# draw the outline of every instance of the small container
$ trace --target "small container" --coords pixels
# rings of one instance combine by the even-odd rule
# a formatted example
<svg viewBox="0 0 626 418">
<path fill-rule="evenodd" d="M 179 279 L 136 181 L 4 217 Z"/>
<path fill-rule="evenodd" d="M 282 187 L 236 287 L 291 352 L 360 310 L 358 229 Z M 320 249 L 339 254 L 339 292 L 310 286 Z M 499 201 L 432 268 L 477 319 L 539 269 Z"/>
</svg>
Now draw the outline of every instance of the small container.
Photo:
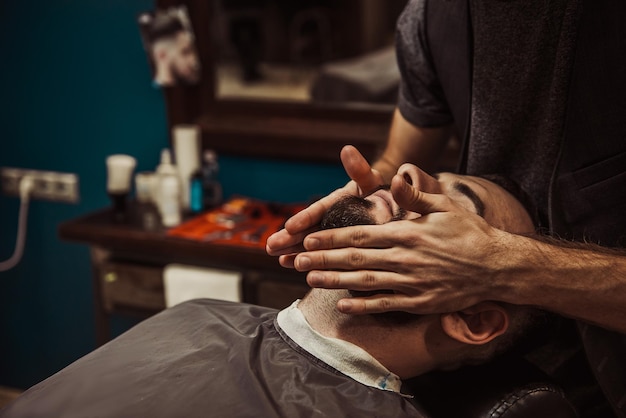
<svg viewBox="0 0 626 418">
<path fill-rule="evenodd" d="M 166 227 L 172 227 L 181 223 L 180 192 L 180 181 L 176 176 L 168 175 L 164 175 L 160 180 L 160 203 L 159 207 L 162 220 L 162 224 Z"/>
<path fill-rule="evenodd" d="M 191 177 L 190 182 L 190 209 L 192 213 L 198 213 L 204 210 L 204 205 L 203 178 L 201 170 L 196 170 Z"/>
<path fill-rule="evenodd" d="M 172 227 L 181 223 L 181 184 L 178 172 L 175 165 L 171 164 L 171 154 L 169 149 L 163 149 L 161 155 L 161 162 L 157 168 L 158 182 L 157 204 L 161 217 L 162 224 L 166 227 Z"/>
<path fill-rule="evenodd" d="M 121 154 L 110 155 L 106 158 L 107 174 L 107 192 L 112 202 L 113 209 L 112 214 L 114 221 L 119 222 L 126 222 L 128 218 L 128 211 L 127 202 L 131 187 L 132 174 L 136 166 L 136 159 L 132 156 Z"/>
<path fill-rule="evenodd" d="M 154 183 L 158 181 L 157 175 L 153 172 L 147 171 L 136 173 L 135 178 L 135 190 L 136 200 L 141 203 L 146 203 L 155 201 L 154 194 L 156 189 L 156 185 Z"/>
<path fill-rule="evenodd" d="M 135 187 L 136 203 L 135 207 L 136 213 L 136 221 L 145 230 L 150 231 L 154 231 L 158 229 L 160 224 L 160 214 L 156 206 L 159 183 L 158 182 L 159 178 L 155 172 L 144 171 L 140 172 L 135 175 Z"/>
<path fill-rule="evenodd" d="M 192 174 L 201 167 L 200 154 L 200 130 L 198 126 L 194 125 L 177 125 L 172 128 L 172 141 L 176 166 L 181 182 L 181 203 L 184 210 L 190 209 L 190 187 Z"/>
</svg>

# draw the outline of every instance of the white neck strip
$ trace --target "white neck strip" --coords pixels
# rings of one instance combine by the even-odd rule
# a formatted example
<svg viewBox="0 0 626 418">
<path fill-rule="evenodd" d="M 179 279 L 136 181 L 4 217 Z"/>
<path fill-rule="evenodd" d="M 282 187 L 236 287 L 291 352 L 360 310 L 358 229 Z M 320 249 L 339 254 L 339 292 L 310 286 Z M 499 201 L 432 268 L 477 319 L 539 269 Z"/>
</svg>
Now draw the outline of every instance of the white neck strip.
<svg viewBox="0 0 626 418">
<path fill-rule="evenodd" d="M 301 310 L 297 307 L 299 299 L 279 313 L 276 321 L 285 334 L 303 349 L 335 369 L 362 384 L 382 390 L 391 391 L 399 393 L 402 383 L 399 377 L 391 372 L 367 352 L 356 345 L 340 339 L 325 337 L 310 326 Z"/>
</svg>

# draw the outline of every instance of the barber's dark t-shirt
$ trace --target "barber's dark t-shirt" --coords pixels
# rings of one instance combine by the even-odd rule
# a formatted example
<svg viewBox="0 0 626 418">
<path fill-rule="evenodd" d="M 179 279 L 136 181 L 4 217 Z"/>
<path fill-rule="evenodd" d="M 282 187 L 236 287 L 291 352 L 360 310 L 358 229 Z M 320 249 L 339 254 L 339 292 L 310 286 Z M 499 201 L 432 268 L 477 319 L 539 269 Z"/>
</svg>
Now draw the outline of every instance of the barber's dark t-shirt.
<svg viewBox="0 0 626 418">
<path fill-rule="evenodd" d="M 547 2 L 540 0 L 469 0 L 472 31 L 472 56 L 471 103 L 466 168 L 468 174 L 501 174 L 518 183 L 530 197 L 542 226 L 549 226 L 551 180 L 555 171 L 566 123 L 568 92 L 575 55 L 579 21 L 582 14 L 582 0 L 558 0 Z M 411 0 L 399 20 L 396 40 L 399 66 L 402 76 L 398 107 L 404 118 L 419 127 L 433 127 L 455 124 L 454 118 L 433 63 L 432 52 L 447 46 L 429 43 L 426 17 L 429 0 Z M 610 390 L 607 394 L 613 401 L 614 407 L 622 411 L 626 408 L 626 396 L 624 392 L 624 369 L 616 374 L 622 379 L 604 379 L 611 367 L 622 363 L 591 355 L 589 360 L 596 375 Z M 582 333 L 588 350 L 593 346 L 585 335 L 595 335 L 595 347 L 606 346 L 595 353 L 609 352 L 611 347 L 624 349 L 624 336 L 590 328 L 598 332 Z M 611 416 L 609 409 L 598 409 L 589 404 L 600 395 L 579 387 L 573 389 L 581 402 L 584 416 Z M 610 344 L 609 338 L 601 338 L 603 332 L 612 338 L 621 339 L 622 344 Z M 577 357 L 582 365 L 588 361 L 577 354 L 569 353 L 570 359 Z M 561 364 L 560 370 L 570 370 L 569 364 Z"/>
<path fill-rule="evenodd" d="M 553 168 L 555 164 L 563 131 L 569 74 L 574 55 L 576 22 L 580 7 L 578 0 L 557 0 L 550 2 L 539 0 L 512 1 L 492 0 L 470 0 L 473 34 L 473 51 L 470 136 L 467 158 L 467 174 L 498 173 L 516 181 L 533 200 L 543 226 L 548 224 L 548 195 Z M 454 122 L 430 58 L 430 49 L 426 36 L 425 8 L 428 1 L 412 1 L 399 21 L 397 42 L 399 65 L 403 76 L 399 104 L 400 111 L 407 120 L 421 127 L 443 126 Z"/>
</svg>

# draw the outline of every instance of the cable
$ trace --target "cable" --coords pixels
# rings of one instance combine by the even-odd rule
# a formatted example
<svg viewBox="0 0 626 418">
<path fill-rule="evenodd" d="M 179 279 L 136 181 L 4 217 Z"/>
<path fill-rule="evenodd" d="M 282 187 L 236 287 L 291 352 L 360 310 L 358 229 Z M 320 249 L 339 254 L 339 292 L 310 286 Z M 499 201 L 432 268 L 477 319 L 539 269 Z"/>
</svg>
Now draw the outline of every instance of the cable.
<svg viewBox="0 0 626 418">
<path fill-rule="evenodd" d="M 11 269 L 17 265 L 22 258 L 26 237 L 28 210 L 28 206 L 30 198 L 30 194 L 33 188 L 34 184 L 32 177 L 28 176 L 23 176 L 19 185 L 20 201 L 21 199 L 18 223 L 18 229 L 15 247 L 13 255 L 7 260 L 0 263 L 0 273 Z"/>
</svg>

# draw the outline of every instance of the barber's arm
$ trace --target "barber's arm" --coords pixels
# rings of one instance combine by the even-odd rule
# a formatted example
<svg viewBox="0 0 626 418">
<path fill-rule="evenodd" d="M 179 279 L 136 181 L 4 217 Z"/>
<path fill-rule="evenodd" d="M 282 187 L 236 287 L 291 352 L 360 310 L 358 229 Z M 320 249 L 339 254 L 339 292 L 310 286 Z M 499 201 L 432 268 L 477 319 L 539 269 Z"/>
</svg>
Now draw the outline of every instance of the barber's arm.
<svg viewBox="0 0 626 418">
<path fill-rule="evenodd" d="M 373 164 L 373 168 L 381 173 L 387 184 L 396 173 L 399 167 L 404 163 L 409 162 L 416 165 L 426 172 L 430 172 L 437 168 L 437 163 L 443 152 L 453 132 L 452 126 L 428 128 L 416 126 L 406 120 L 397 108 L 394 115 L 387 144 L 383 154 L 378 161 Z"/>
<path fill-rule="evenodd" d="M 569 243 L 546 242 L 511 234 L 492 227 L 480 217 L 456 205 L 445 196 L 424 193 L 408 185 L 399 175 L 392 180 L 392 190 L 395 200 L 403 207 L 426 215 L 416 220 L 393 222 L 383 225 L 354 227 L 317 232 L 306 237 L 303 245 L 310 251 L 299 255 L 292 261 L 298 270 L 309 271 L 308 282 L 312 287 L 343 288 L 358 290 L 393 289 L 397 294 L 382 294 L 371 297 L 343 299 L 337 304 L 340 311 L 357 314 L 399 310 L 422 314 L 457 311 L 484 300 L 494 300 L 517 304 L 533 305 L 626 334 L 626 255 L 584 244 L 575 247 Z"/>
<path fill-rule="evenodd" d="M 452 132 L 452 127 L 424 128 L 411 125 L 396 108 L 386 149 L 380 159 L 372 167 L 355 148 L 350 146 L 344 147 L 341 153 L 341 160 L 348 176 L 352 179 L 347 185 L 314 203 L 288 220 L 284 229 L 274 234 L 268 239 L 266 249 L 269 255 L 279 255 L 292 254 L 303 250 L 302 241 L 307 234 L 315 230 L 326 210 L 342 196 L 346 194 L 360 195 L 369 191 L 382 184 L 388 183 L 395 174 L 399 166 L 409 161 L 427 169 L 432 168 L 442 153 Z M 285 266 L 291 263 L 287 262 Z"/>
</svg>

